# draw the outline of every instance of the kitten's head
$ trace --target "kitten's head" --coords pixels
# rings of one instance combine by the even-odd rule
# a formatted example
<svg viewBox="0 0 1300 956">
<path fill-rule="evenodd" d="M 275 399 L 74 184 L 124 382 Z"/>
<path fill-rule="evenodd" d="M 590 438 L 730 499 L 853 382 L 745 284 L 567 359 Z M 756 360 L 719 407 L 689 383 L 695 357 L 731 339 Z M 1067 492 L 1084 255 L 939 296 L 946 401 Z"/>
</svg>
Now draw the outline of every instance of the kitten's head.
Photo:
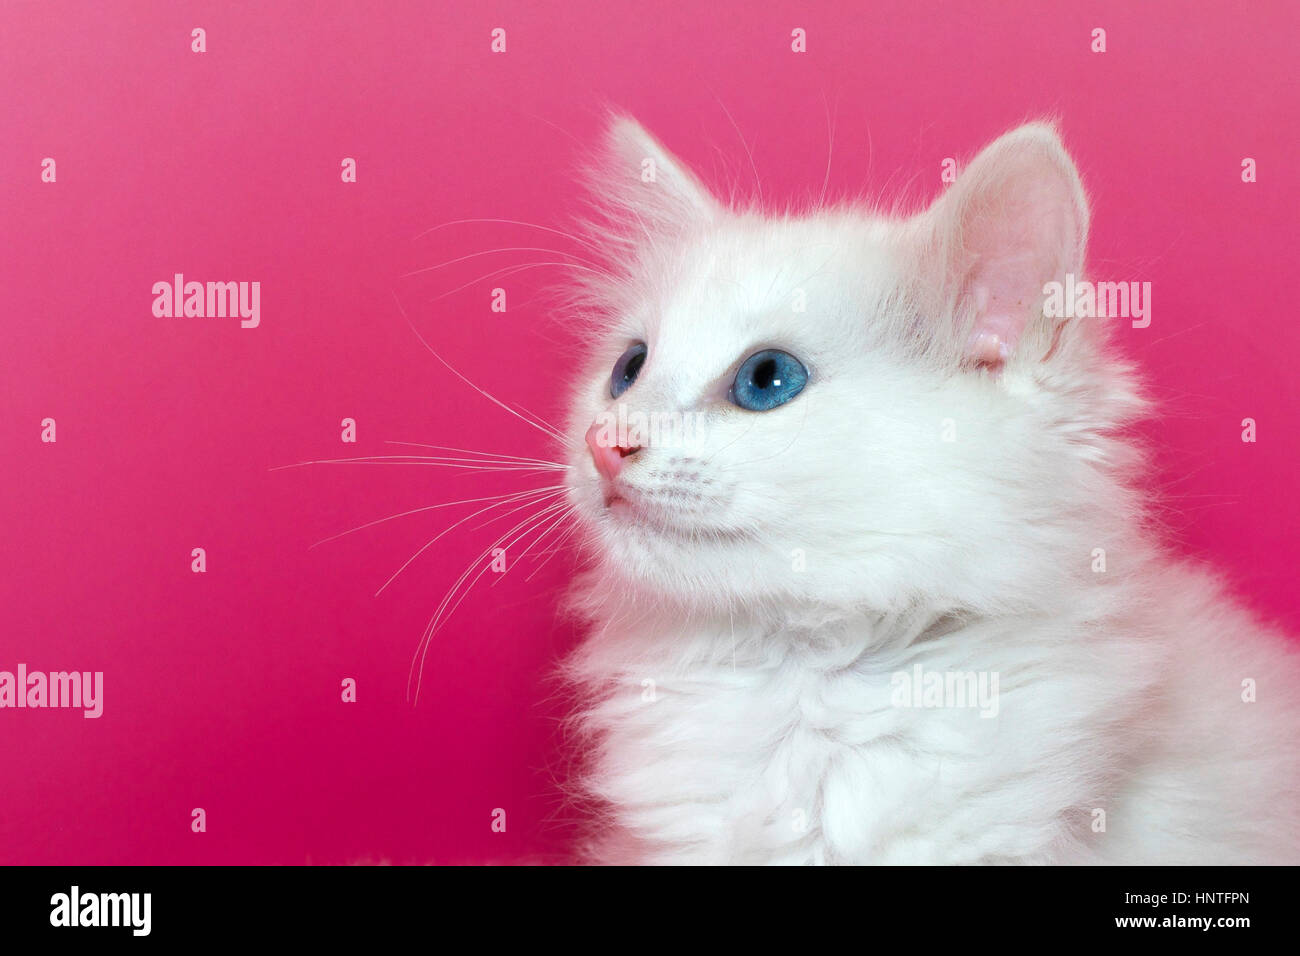
<svg viewBox="0 0 1300 956">
<path fill-rule="evenodd" d="M 915 601 L 979 609 L 1021 606 L 1074 565 L 1087 572 L 1092 548 L 1106 545 L 1122 449 L 1106 435 L 1139 407 L 1125 367 L 1104 355 L 1105 320 L 1045 318 L 1044 285 L 1082 272 L 1089 213 L 1077 171 L 1052 127 L 1034 123 L 1007 134 L 983 150 L 929 209 L 909 218 L 853 207 L 777 216 L 725 207 L 637 123 L 621 118 L 613 123 L 595 195 L 604 223 L 596 234 L 609 253 L 610 274 L 592 283 L 587 301 L 599 327 L 591 361 L 578 377 L 572 404 L 570 491 L 609 589 L 656 595 L 693 607 L 785 604 L 896 609 Z"/>
</svg>

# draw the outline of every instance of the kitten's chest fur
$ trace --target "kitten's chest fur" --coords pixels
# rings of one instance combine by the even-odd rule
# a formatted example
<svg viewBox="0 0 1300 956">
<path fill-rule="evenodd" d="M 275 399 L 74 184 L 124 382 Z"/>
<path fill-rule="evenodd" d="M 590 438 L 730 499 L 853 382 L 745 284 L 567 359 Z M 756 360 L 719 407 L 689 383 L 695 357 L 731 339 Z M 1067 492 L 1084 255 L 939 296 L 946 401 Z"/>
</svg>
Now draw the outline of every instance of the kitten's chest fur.
<svg viewBox="0 0 1300 956">
<path fill-rule="evenodd" d="M 735 627 L 734 621 L 618 634 L 610 624 L 583 653 L 581 666 L 596 697 L 584 719 L 597 741 L 589 789 L 611 809 L 616 826 L 604 832 L 597 854 L 611 861 L 686 863 L 933 863 L 1194 861 L 1264 859 L 1269 838 L 1294 839 L 1294 812 L 1271 807 L 1287 791 L 1248 792 L 1259 783 L 1235 777 L 1225 760 L 1272 776 L 1271 788 L 1295 779 L 1293 759 L 1280 766 L 1249 750 L 1264 721 L 1295 719 L 1276 712 L 1245 712 L 1228 687 L 1194 689 L 1200 672 L 1180 667 L 1160 639 L 1134 639 L 1131 628 L 1065 618 L 915 624 L 858 618 L 815 631 Z M 1200 840 L 1189 844 L 1184 835 L 1199 828 Z M 1185 711 L 1179 694 L 1196 703 Z"/>
</svg>

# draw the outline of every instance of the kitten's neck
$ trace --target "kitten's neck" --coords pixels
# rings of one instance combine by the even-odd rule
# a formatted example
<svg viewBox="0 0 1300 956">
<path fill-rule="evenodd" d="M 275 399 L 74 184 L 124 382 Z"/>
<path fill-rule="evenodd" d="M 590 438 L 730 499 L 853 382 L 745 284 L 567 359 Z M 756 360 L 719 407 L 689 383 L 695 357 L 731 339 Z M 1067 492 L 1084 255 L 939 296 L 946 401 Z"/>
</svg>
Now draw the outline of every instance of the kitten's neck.
<svg viewBox="0 0 1300 956">
<path fill-rule="evenodd" d="M 600 576 L 600 586 L 581 588 L 589 597 L 581 609 L 593 622 L 591 641 L 630 660 L 667 659 L 684 666 L 694 663 L 762 664 L 796 653 L 824 663 L 829 659 L 857 660 L 867 656 L 887 662 L 931 642 L 961 640 L 961 633 L 987 633 L 989 629 L 1023 631 L 1032 629 L 1070 641 L 1072 630 L 1122 615 L 1140 602 L 1143 577 L 1159 556 L 1143 543 L 1126 552 L 1119 567 L 1095 573 L 1086 562 L 1056 587 L 1041 588 L 1032 604 L 990 600 L 980 605 L 911 596 L 894 607 L 846 606 L 788 600 L 687 602 L 641 590 L 632 582 L 612 587 L 608 576 Z"/>
</svg>

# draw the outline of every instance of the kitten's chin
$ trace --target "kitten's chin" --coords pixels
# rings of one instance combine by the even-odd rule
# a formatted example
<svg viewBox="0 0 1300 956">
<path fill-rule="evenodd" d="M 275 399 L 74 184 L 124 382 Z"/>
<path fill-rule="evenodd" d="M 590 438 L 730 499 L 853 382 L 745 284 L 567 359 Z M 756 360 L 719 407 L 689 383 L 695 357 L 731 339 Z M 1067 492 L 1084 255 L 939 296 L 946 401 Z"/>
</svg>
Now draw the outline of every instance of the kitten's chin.
<svg viewBox="0 0 1300 956">
<path fill-rule="evenodd" d="M 703 520 L 698 522 L 678 504 L 657 501 L 631 488 L 615 484 L 588 484 L 572 488 L 572 500 L 585 526 L 585 537 L 608 571 L 637 589 L 660 596 L 694 602 L 701 600 L 700 581 L 711 577 L 718 580 L 718 570 L 744 563 L 744 556 L 753 546 L 753 534 Z"/>
</svg>

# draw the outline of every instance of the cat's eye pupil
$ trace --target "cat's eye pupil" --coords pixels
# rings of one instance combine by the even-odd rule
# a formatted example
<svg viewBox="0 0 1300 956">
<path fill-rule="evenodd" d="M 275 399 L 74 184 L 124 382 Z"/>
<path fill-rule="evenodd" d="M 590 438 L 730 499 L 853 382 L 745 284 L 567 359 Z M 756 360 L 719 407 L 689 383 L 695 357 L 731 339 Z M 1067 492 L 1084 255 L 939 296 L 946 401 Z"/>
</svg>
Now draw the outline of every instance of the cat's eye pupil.
<svg viewBox="0 0 1300 956">
<path fill-rule="evenodd" d="M 772 359 L 767 359 L 759 364 L 753 374 L 752 382 L 759 390 L 781 385 L 777 375 L 777 363 Z"/>
<path fill-rule="evenodd" d="M 624 380 L 630 384 L 637 376 L 645 360 L 645 353 L 641 352 L 633 357 L 628 363 L 624 371 L 623 376 Z"/>
</svg>

